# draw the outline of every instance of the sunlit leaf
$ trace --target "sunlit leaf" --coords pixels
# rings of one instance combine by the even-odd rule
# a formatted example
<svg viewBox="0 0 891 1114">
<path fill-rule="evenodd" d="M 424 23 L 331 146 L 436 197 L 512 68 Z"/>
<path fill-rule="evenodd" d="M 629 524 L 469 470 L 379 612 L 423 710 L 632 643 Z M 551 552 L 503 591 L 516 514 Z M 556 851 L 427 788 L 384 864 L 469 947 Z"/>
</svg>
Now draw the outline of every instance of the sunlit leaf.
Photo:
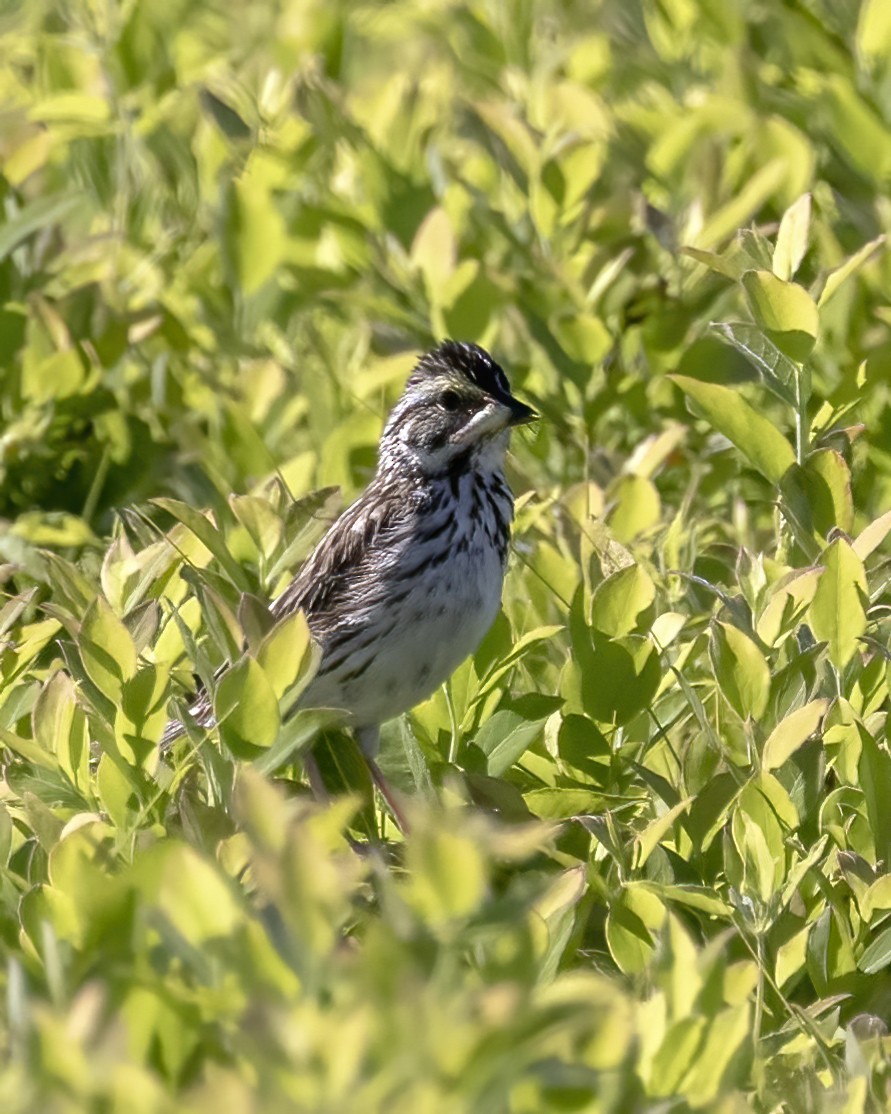
<svg viewBox="0 0 891 1114">
<path fill-rule="evenodd" d="M 762 766 L 769 770 L 782 766 L 795 751 L 814 734 L 829 707 L 829 700 L 819 699 L 811 702 L 793 712 L 776 726 L 765 743 L 762 753 Z"/>
<path fill-rule="evenodd" d="M 821 308 L 830 301 L 843 283 L 854 274 L 880 250 L 885 246 L 887 238 L 883 235 L 868 243 L 856 252 L 843 264 L 828 275 L 817 304 Z M 879 7 L 877 3 L 872 7 Z"/>
<path fill-rule="evenodd" d="M 785 282 L 791 280 L 797 271 L 808 247 L 811 215 L 811 194 L 803 194 L 795 203 L 786 210 L 781 219 L 773 255 L 773 271 L 777 278 Z"/>
<path fill-rule="evenodd" d="M 758 413 L 742 396 L 728 388 L 691 379 L 687 377 L 674 375 L 672 379 L 701 409 L 710 423 L 736 446 L 766 478 L 776 483 L 796 461 L 791 445 L 772 423 Z"/>
<path fill-rule="evenodd" d="M 760 650 L 750 637 L 731 624 L 719 622 L 713 625 L 710 650 L 717 680 L 724 695 L 740 716 L 758 718 L 763 714 L 769 696 L 770 682 L 769 668 Z"/>
<path fill-rule="evenodd" d="M 239 753 L 252 753 L 252 748 L 267 748 L 275 741 L 280 725 L 279 707 L 274 688 L 262 667 L 254 658 L 245 657 L 222 676 L 214 695 L 214 714 L 224 740 L 230 748 Z"/>
<path fill-rule="evenodd" d="M 755 319 L 782 352 L 797 362 L 801 362 L 807 358 L 816 342 L 819 331 L 819 314 L 816 304 L 804 288 L 794 283 L 783 281 L 770 272 L 753 270 L 744 273 L 741 280 Z"/>
<path fill-rule="evenodd" d="M 132 677 L 136 669 L 136 651 L 131 637 L 123 623 L 119 620 L 103 597 L 97 596 L 86 612 L 81 626 L 78 642 L 85 670 L 101 692 L 113 699 L 119 697 L 122 685 Z"/>
<path fill-rule="evenodd" d="M 407 848 L 407 865 L 409 872 L 409 897 L 423 917 L 435 926 L 469 915 L 476 909 L 484 894 L 487 881 L 484 863 L 473 841 L 467 834 L 442 828 L 426 828 L 412 837 Z"/>
<path fill-rule="evenodd" d="M 837 667 L 844 668 L 857 651 L 860 637 L 865 633 L 867 624 L 864 603 L 867 586 L 862 563 L 849 542 L 838 537 L 825 551 L 820 562 L 824 569 L 808 612 L 812 628 L 816 637 L 828 643 L 830 658 Z"/>
<path fill-rule="evenodd" d="M 227 255 L 235 278 L 246 296 L 254 295 L 273 275 L 284 257 L 287 238 L 284 222 L 276 206 L 275 200 L 257 178 L 245 177 L 233 183 L 229 194 L 225 226 Z"/>
<path fill-rule="evenodd" d="M 638 565 L 633 565 L 613 573 L 596 588 L 592 601 L 592 627 L 612 637 L 628 634 L 637 628 L 639 617 L 655 600 L 655 588 L 649 575 Z"/>
</svg>

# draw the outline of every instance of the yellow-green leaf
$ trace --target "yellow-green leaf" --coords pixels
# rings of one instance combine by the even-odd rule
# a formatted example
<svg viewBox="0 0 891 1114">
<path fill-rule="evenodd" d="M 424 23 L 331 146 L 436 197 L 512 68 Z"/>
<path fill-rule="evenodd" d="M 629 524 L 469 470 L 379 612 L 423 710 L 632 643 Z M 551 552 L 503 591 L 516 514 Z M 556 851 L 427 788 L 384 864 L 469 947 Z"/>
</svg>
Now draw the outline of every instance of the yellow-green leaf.
<svg viewBox="0 0 891 1114">
<path fill-rule="evenodd" d="M 97 596 L 84 616 L 78 638 L 78 643 L 85 670 L 90 678 L 103 694 L 116 702 L 120 699 L 121 685 L 135 674 L 137 660 L 135 647 L 127 629 L 102 596 Z"/>
<path fill-rule="evenodd" d="M 248 177 L 234 182 L 229 196 L 225 222 L 225 244 L 229 261 L 237 281 L 245 295 L 252 295 L 271 278 L 284 257 L 287 240 L 285 225 L 273 198 L 260 181 Z"/>
<path fill-rule="evenodd" d="M 230 748 L 241 753 L 246 743 L 250 747 L 268 748 L 275 741 L 280 725 L 278 700 L 272 685 L 260 664 L 253 658 L 245 657 L 222 677 L 217 687 L 214 699 L 214 712 L 224 740 Z"/>
<path fill-rule="evenodd" d="M 768 770 L 782 766 L 787 760 L 817 729 L 827 710 L 829 703 L 828 699 L 817 699 L 794 711 L 776 726 L 766 741 L 762 754 L 762 767 Z"/>
<path fill-rule="evenodd" d="M 685 376 L 673 375 L 671 379 L 694 401 L 710 423 L 742 452 L 759 472 L 772 482 L 778 483 L 787 469 L 795 463 L 795 455 L 790 443 L 769 420 L 757 412 L 738 392 L 726 387 L 693 379 Z"/>
<path fill-rule="evenodd" d="M 885 245 L 886 237 L 882 235 L 871 241 L 858 250 L 844 263 L 830 272 L 827 277 L 817 304 L 820 309 L 830 300 L 845 281 L 859 270 Z M 881 4 L 886 0 L 879 0 Z"/>
<path fill-rule="evenodd" d="M 673 825 L 677 818 L 688 810 L 693 799 L 689 797 L 681 801 L 649 823 L 646 828 L 635 837 L 634 846 L 633 867 L 637 869 L 643 866 L 652 852 Z"/>
<path fill-rule="evenodd" d="M 624 888 L 619 897 L 610 907 L 605 926 L 607 944 L 615 962 L 625 974 L 638 974 L 646 968 L 655 950 L 655 935 L 665 922 L 666 908 L 657 896 L 641 888 L 632 885 Z"/>
<path fill-rule="evenodd" d="M 407 846 L 406 863 L 409 873 L 409 901 L 433 927 L 468 916 L 476 909 L 483 897 L 487 886 L 487 869 L 480 850 L 468 833 L 439 828 L 425 828 L 413 834 Z"/>
<path fill-rule="evenodd" d="M 612 535 L 621 542 L 627 543 L 655 525 L 659 520 L 661 512 L 659 493 L 652 481 L 642 476 L 634 475 L 624 475 L 619 478 L 609 491 L 609 501 L 612 505 L 608 515 L 608 522 Z"/>
<path fill-rule="evenodd" d="M 852 543 L 852 547 L 856 555 L 863 561 L 880 545 L 891 530 L 891 511 L 888 511 L 867 525 Z"/>
<path fill-rule="evenodd" d="M 741 281 L 755 320 L 767 333 L 781 351 L 794 360 L 801 362 L 808 357 L 816 341 L 819 330 L 819 313 L 815 302 L 804 288 L 794 283 L 783 281 L 769 271 L 753 270 L 743 274 Z"/>
<path fill-rule="evenodd" d="M 591 314 L 578 314 L 570 316 L 556 316 L 550 322 L 551 331 L 558 341 L 562 349 L 571 359 L 580 363 L 592 365 L 597 364 L 606 356 L 613 344 L 611 335 L 600 319 Z"/>
<path fill-rule="evenodd" d="M 246 495 L 242 496 L 232 495 L 229 500 L 230 507 L 236 517 L 246 530 L 261 556 L 267 560 L 271 557 L 281 541 L 283 524 L 281 519 L 276 513 L 268 500 L 255 496 Z"/>
<path fill-rule="evenodd" d="M 717 680 L 723 693 L 731 705 L 741 717 L 759 718 L 765 710 L 770 690 L 770 672 L 763 654 L 753 640 L 736 627 L 728 623 L 718 622 L 712 626 L 710 652 Z"/>
<path fill-rule="evenodd" d="M 311 668 L 316 662 L 318 656 L 317 649 L 313 643 L 305 616 L 301 611 L 284 617 L 265 636 L 259 648 L 258 660 L 268 678 L 276 697 L 280 700 L 303 672 L 307 682 L 311 676 Z"/>
<path fill-rule="evenodd" d="M 642 567 L 635 564 L 619 570 L 608 577 L 598 585 L 592 600 L 592 627 L 611 637 L 616 637 L 631 633 L 638 625 L 638 618 L 655 600 L 655 589 L 652 580 Z"/>
<path fill-rule="evenodd" d="M 830 659 L 840 669 L 846 666 L 857 650 L 860 637 L 865 633 L 867 624 L 864 603 L 867 591 L 867 583 L 862 563 L 849 542 L 838 537 L 824 552 L 821 560 L 824 570 L 809 610 L 810 623 L 816 638 L 827 641 Z"/>
<path fill-rule="evenodd" d="M 823 449 L 813 453 L 807 460 L 805 467 L 805 485 L 815 528 L 824 539 L 835 526 L 848 533 L 852 528 L 854 515 L 850 470 L 842 455 L 833 449 Z"/>
<path fill-rule="evenodd" d="M 891 7 L 886 0 L 865 0 L 861 6 L 856 35 L 856 43 L 859 54 L 871 61 L 883 58 L 886 62 L 891 53 Z"/>
<path fill-rule="evenodd" d="M 244 918 L 233 889 L 214 863 L 205 858 L 194 848 L 168 839 L 157 844 L 142 855 L 133 871 L 133 878 L 146 900 L 156 907 L 186 940 L 197 946 L 209 940 L 222 938 L 231 934 Z"/>
<path fill-rule="evenodd" d="M 785 211 L 780 222 L 772 263 L 774 273 L 780 280 L 787 281 L 794 276 L 807 249 L 811 215 L 811 194 L 805 193 Z"/>
</svg>

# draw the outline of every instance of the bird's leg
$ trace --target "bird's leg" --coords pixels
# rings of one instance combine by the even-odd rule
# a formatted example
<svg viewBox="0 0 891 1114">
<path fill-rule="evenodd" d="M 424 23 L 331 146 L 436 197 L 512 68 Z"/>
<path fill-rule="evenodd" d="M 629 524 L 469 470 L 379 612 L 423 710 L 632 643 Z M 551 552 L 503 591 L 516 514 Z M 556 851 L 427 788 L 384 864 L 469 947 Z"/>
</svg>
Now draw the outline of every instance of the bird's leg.
<svg viewBox="0 0 891 1114">
<path fill-rule="evenodd" d="M 366 762 L 373 781 L 390 810 L 401 832 L 406 835 L 409 830 L 409 825 L 402 808 L 398 793 L 390 786 L 376 762 L 375 757 L 379 749 L 380 737 L 379 726 L 357 728 L 355 732 L 356 738 Z"/>
<path fill-rule="evenodd" d="M 365 757 L 373 780 L 389 808 L 400 830 L 404 834 L 409 833 L 409 824 L 402 809 L 397 792 L 391 787 L 374 759 Z"/>
<path fill-rule="evenodd" d="M 330 803 L 331 798 L 323 779 L 317 762 L 311 751 L 307 751 L 302 757 L 303 766 L 313 797 L 322 804 Z"/>
</svg>

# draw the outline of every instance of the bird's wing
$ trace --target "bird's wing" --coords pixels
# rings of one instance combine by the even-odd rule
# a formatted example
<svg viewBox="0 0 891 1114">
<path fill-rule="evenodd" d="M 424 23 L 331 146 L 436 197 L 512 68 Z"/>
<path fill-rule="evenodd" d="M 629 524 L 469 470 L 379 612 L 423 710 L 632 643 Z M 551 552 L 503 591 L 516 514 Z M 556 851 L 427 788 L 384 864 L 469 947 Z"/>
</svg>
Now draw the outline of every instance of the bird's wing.
<svg viewBox="0 0 891 1114">
<path fill-rule="evenodd" d="M 323 643 L 363 607 L 376 602 L 375 597 L 386 591 L 380 556 L 402 524 L 417 511 L 416 501 L 402 493 L 384 489 L 374 481 L 359 499 L 337 518 L 287 587 L 271 604 L 270 611 L 276 619 L 303 609 L 314 637 Z M 210 727 L 214 722 L 212 703 L 208 693 L 200 690 L 188 711 L 200 726 Z M 184 725 L 175 720 L 169 723 L 162 739 L 163 747 L 185 732 Z"/>
<path fill-rule="evenodd" d="M 270 609 L 275 618 L 303 609 L 315 637 L 322 640 L 335 615 L 358 606 L 366 599 L 369 588 L 382 574 L 380 553 L 389 543 L 398 524 L 412 514 L 414 508 L 403 498 L 383 492 L 373 483 L 360 499 L 343 512 L 324 536 L 289 585 L 273 602 Z"/>
</svg>

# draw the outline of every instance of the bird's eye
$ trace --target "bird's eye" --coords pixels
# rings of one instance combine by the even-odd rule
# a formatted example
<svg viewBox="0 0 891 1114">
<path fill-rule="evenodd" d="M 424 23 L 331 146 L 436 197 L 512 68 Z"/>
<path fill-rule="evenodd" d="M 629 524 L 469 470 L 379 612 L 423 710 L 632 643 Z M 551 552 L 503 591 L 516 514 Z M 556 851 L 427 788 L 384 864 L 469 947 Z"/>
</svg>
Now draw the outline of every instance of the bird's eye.
<svg viewBox="0 0 891 1114">
<path fill-rule="evenodd" d="M 448 412 L 454 412 L 458 410 L 461 404 L 460 396 L 454 390 L 444 390 L 438 400 L 441 407 Z"/>
</svg>

